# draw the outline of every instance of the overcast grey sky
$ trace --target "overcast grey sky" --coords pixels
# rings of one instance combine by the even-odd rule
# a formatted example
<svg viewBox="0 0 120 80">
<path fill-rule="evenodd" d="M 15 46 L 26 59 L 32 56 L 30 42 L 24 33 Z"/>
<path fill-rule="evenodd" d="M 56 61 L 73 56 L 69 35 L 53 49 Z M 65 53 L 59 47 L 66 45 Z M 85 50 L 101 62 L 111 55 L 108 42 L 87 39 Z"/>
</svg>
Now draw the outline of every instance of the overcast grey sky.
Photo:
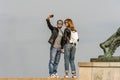
<svg viewBox="0 0 120 80">
<path fill-rule="evenodd" d="M 51 13 L 54 14 L 54 18 L 51 21 L 53 25 L 56 25 L 56 20 L 61 19 L 71 18 L 73 21 L 79 34 L 80 41 L 77 46 L 76 59 L 76 66 L 77 68 L 77 63 L 81 61 L 84 62 L 89 62 L 90 58 L 97 57 L 103 53 L 102 49 L 100 49 L 99 44 L 104 41 L 114 33 L 120 26 L 120 0 L 0 0 L 0 77 L 48 77 L 48 72 L 49 52 L 50 44 L 47 42 L 51 33 L 50 34 L 50 30 L 47 27 L 45 19 L 46 19 L 47 15 Z M 62 77 L 64 76 L 64 62 L 63 55 L 62 55 L 58 70 L 58 74 Z M 118 48 L 115 53 L 115 55 L 120 55 L 120 48 Z M 78 67 L 77 70 L 78 72 Z"/>
</svg>

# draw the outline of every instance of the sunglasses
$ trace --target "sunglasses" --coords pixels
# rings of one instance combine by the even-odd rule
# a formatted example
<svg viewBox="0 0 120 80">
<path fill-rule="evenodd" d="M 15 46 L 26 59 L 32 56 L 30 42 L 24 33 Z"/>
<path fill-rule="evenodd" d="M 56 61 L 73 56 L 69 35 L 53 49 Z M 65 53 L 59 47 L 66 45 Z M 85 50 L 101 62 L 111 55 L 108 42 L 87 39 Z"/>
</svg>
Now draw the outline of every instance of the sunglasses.
<svg viewBox="0 0 120 80">
<path fill-rule="evenodd" d="M 65 21 L 64 24 L 65 24 L 69 22 Z"/>
<path fill-rule="evenodd" d="M 63 22 L 59 21 L 56 23 L 59 25 L 63 25 Z"/>
</svg>

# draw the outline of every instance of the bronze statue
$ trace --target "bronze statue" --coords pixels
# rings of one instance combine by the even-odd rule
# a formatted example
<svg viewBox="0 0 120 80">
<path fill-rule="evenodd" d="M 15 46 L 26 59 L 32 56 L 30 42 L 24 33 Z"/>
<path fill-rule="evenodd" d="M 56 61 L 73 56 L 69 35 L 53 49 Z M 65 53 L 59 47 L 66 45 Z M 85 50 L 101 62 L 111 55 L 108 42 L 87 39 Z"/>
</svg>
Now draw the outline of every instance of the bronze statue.
<svg viewBox="0 0 120 80">
<path fill-rule="evenodd" d="M 109 38 L 104 42 L 102 43 L 100 43 L 100 47 L 103 49 L 104 53 L 104 55 L 97 56 L 99 57 L 97 58 L 92 58 L 90 59 L 92 63 L 93 62 L 120 62 L 120 56 L 113 56 L 114 53 L 118 46 L 119 48 L 120 44 L 120 27 L 119 27 L 116 33 L 115 33 Z"/>
<path fill-rule="evenodd" d="M 120 27 L 119 27 L 116 33 L 115 33 L 109 38 L 104 42 L 100 44 L 100 47 L 103 49 L 104 53 L 103 57 L 108 57 L 106 58 L 110 57 L 108 58 L 112 57 L 112 56 L 117 48 L 118 47 L 120 46 Z"/>
</svg>

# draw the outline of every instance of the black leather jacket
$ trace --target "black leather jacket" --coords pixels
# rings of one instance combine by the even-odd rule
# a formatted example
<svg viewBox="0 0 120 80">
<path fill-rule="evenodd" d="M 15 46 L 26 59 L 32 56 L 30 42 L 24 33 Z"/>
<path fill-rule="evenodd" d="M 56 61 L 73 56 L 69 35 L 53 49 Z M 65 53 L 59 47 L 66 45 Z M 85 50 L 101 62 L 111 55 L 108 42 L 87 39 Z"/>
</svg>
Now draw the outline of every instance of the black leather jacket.
<svg viewBox="0 0 120 80">
<path fill-rule="evenodd" d="M 58 35 L 58 33 L 59 31 L 57 27 L 53 27 L 53 24 L 52 26 L 49 19 L 46 19 L 48 27 L 51 31 L 52 34 L 51 35 L 48 41 L 52 46 L 53 46 L 56 39 Z"/>
<path fill-rule="evenodd" d="M 64 34 L 61 42 L 62 48 L 63 48 L 65 44 L 70 43 L 71 33 L 71 29 L 67 27 L 64 31 Z M 76 40 L 79 41 L 79 40 L 80 39 Z"/>
<path fill-rule="evenodd" d="M 61 42 L 62 47 L 62 49 L 64 45 L 68 43 L 69 43 L 71 35 L 71 31 L 70 28 L 67 28 L 64 30 L 64 34 Z"/>
</svg>

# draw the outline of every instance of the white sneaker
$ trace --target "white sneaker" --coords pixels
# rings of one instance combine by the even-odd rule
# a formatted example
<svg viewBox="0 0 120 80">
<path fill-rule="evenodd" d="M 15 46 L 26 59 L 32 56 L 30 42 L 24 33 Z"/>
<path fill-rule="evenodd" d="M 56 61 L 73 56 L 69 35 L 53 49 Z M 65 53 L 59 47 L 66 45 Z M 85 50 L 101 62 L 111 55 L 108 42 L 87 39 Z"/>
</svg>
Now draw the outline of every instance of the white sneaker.
<svg viewBox="0 0 120 80">
<path fill-rule="evenodd" d="M 48 77 L 51 78 L 55 78 L 56 77 L 55 74 L 52 74 Z"/>
<path fill-rule="evenodd" d="M 65 75 L 64 78 L 69 78 L 69 76 L 67 75 Z"/>
<path fill-rule="evenodd" d="M 56 73 L 54 74 L 56 78 L 59 78 L 58 74 Z"/>
<path fill-rule="evenodd" d="M 75 75 L 73 76 L 71 77 L 73 78 L 77 78 L 77 76 Z"/>
</svg>

